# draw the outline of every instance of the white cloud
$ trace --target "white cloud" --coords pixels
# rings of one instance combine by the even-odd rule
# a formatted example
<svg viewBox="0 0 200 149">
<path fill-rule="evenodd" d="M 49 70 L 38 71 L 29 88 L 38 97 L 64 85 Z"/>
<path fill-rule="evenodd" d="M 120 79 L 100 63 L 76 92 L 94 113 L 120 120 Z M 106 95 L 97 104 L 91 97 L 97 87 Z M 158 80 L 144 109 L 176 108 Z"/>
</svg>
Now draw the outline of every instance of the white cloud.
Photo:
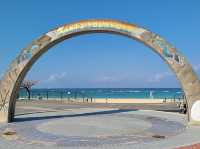
<svg viewBox="0 0 200 149">
<path fill-rule="evenodd" d="M 165 79 L 173 75 L 172 73 L 168 72 L 161 72 L 163 73 L 158 73 L 153 76 L 146 81 L 151 82 L 156 82 L 154 83 L 160 82 Z"/>
<path fill-rule="evenodd" d="M 50 75 L 46 81 L 47 82 L 53 82 L 65 79 L 67 75 L 66 72 L 61 72 L 63 73 L 58 73 Z"/>
<path fill-rule="evenodd" d="M 3 76 L 3 73 L 0 73 L 0 78 L 4 77 Z"/>
<path fill-rule="evenodd" d="M 119 80 L 120 79 L 115 78 L 117 77 L 109 76 L 104 76 L 102 77 L 97 79 L 96 81 L 99 82 L 115 82 Z"/>
<path fill-rule="evenodd" d="M 197 71 L 199 71 L 200 69 L 200 64 L 198 64 L 194 66 L 194 70 Z"/>
<path fill-rule="evenodd" d="M 98 83 L 119 83 L 120 82 L 129 80 L 130 77 L 126 76 L 122 76 L 108 75 L 102 75 L 104 76 L 100 76 L 96 78 L 95 78 L 93 82 Z"/>
</svg>

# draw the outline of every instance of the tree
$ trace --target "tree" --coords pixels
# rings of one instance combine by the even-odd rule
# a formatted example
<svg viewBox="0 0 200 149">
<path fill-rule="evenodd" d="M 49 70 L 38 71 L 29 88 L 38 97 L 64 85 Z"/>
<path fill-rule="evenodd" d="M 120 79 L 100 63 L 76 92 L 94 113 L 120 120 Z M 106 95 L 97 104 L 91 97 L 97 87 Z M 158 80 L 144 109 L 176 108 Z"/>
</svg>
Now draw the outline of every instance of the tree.
<svg viewBox="0 0 200 149">
<path fill-rule="evenodd" d="M 29 80 L 24 80 L 21 85 L 21 88 L 27 89 L 26 90 L 28 94 L 28 98 L 30 101 L 31 95 L 31 90 L 32 86 L 36 85 L 38 82 L 39 81 Z"/>
</svg>

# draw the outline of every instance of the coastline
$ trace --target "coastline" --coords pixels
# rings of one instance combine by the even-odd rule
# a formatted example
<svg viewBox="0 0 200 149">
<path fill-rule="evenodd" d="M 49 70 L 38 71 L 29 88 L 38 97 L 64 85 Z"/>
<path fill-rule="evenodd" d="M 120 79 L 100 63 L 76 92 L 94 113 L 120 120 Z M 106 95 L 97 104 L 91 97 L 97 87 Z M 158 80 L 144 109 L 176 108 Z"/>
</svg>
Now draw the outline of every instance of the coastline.
<svg viewBox="0 0 200 149">
<path fill-rule="evenodd" d="M 142 99 L 135 99 L 137 98 L 133 99 L 128 99 L 124 98 L 126 99 L 121 98 L 117 99 L 119 98 L 111 98 L 105 99 L 101 98 L 97 98 L 96 100 L 95 98 L 95 103 L 163 103 L 163 99 L 144 99 L 146 98 Z"/>
<path fill-rule="evenodd" d="M 123 103 L 121 104 L 130 103 L 134 103 L 151 104 L 156 104 L 167 103 L 176 102 L 172 99 L 157 99 L 153 98 L 155 99 L 143 98 L 91 98 L 93 99 L 89 98 L 84 98 L 86 99 L 79 98 L 75 99 L 69 98 L 71 99 L 67 98 L 51 98 L 47 99 L 45 98 L 43 99 L 31 98 L 31 101 L 61 101 L 66 103 L 70 102 L 85 103 L 107 103 L 116 104 L 114 103 L 118 104 Z M 27 102 L 27 99 L 23 98 L 19 98 L 21 99 L 17 101 L 24 101 L 26 100 Z M 181 102 L 180 100 L 179 102 Z"/>
</svg>

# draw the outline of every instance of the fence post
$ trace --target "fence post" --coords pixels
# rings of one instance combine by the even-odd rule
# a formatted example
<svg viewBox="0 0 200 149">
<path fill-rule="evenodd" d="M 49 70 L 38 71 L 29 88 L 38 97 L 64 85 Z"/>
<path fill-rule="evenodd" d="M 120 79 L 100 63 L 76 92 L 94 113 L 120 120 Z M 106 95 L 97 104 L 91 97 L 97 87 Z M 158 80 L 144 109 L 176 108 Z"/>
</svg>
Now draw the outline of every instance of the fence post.
<svg viewBox="0 0 200 149">
<path fill-rule="evenodd" d="M 63 92 L 61 90 L 60 95 L 62 101 L 63 96 Z"/>
<path fill-rule="evenodd" d="M 46 93 L 47 97 L 47 101 L 49 97 L 48 93 L 48 89 Z"/>
</svg>

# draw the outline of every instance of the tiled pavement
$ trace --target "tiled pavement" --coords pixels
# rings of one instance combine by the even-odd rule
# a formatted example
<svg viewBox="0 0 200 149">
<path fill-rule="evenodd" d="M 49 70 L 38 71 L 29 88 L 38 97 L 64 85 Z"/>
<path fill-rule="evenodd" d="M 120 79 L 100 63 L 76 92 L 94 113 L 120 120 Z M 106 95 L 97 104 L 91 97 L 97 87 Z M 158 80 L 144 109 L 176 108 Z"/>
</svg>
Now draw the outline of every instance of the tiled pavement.
<svg viewBox="0 0 200 149">
<path fill-rule="evenodd" d="M 200 142 L 199 144 L 195 144 L 188 146 L 181 147 L 179 148 L 175 148 L 178 149 L 200 149 Z"/>
<path fill-rule="evenodd" d="M 182 149 L 200 149 L 200 144 L 198 144 L 200 139 L 200 128 L 185 126 L 185 117 L 179 114 L 158 112 L 149 110 L 128 110 L 105 108 L 88 108 L 84 107 L 68 108 L 65 111 L 65 105 L 62 110 L 60 106 L 54 106 L 54 108 L 47 107 L 35 108 L 36 112 L 30 112 L 26 115 L 20 114 L 16 117 L 16 122 L 0 127 L 0 132 L 4 131 L 6 128 L 10 128 L 16 131 L 18 138 L 11 140 L 0 138 L 0 149 L 11 149 L 15 148 L 16 149 L 61 149 L 71 148 L 76 149 L 111 149 L 128 149 L 132 148 L 137 149 L 175 149 L 173 148 Z M 26 106 L 20 111 L 23 112 L 23 109 L 30 108 Z M 44 111 L 38 113 L 37 110 Z M 190 146 L 187 144 L 195 144 Z M 44 112 L 49 110 L 50 112 Z"/>
</svg>

